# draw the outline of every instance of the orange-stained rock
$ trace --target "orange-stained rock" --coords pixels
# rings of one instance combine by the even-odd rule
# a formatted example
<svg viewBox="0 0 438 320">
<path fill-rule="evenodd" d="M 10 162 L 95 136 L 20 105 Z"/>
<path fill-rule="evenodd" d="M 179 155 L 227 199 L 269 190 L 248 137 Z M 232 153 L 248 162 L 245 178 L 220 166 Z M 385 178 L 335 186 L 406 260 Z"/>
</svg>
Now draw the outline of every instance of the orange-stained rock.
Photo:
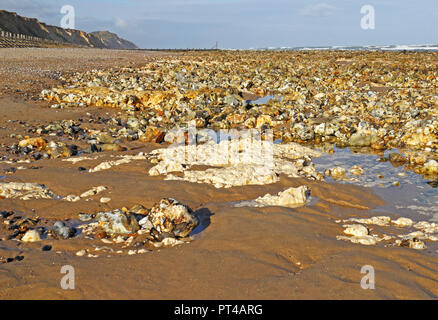
<svg viewBox="0 0 438 320">
<path fill-rule="evenodd" d="M 151 127 L 147 127 L 146 131 L 143 135 L 139 137 L 139 140 L 143 142 L 148 142 L 161 143 L 164 139 L 165 133 L 160 129 L 159 128 L 150 126 Z"/>
<path fill-rule="evenodd" d="M 30 146 L 37 148 L 40 150 L 46 147 L 47 145 L 47 141 L 42 138 L 38 137 L 36 138 L 32 138 L 21 140 L 18 145 L 19 145 L 20 148 L 22 148 Z"/>
</svg>

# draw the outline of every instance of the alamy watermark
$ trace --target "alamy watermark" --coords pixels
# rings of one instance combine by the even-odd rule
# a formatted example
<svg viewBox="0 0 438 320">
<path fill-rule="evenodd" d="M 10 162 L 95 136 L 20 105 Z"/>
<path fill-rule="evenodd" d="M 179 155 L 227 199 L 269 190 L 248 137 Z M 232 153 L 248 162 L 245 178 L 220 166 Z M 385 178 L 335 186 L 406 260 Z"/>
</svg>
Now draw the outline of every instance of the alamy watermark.
<svg viewBox="0 0 438 320">
<path fill-rule="evenodd" d="M 61 20 L 60 23 L 61 28 L 68 29 L 75 29 L 75 10 L 73 6 L 69 5 L 65 5 L 61 7 L 60 13 L 64 15 Z"/>
<path fill-rule="evenodd" d="M 65 290 L 74 290 L 75 288 L 75 268 L 70 265 L 63 265 L 61 269 L 61 274 L 65 274 L 61 279 L 60 284 L 61 288 Z"/>
<path fill-rule="evenodd" d="M 182 163 L 193 165 L 222 166 L 233 165 L 242 165 L 242 164 L 263 166 L 269 168 L 274 168 L 274 150 L 273 131 L 269 129 L 263 131 L 258 129 L 237 130 L 237 129 L 215 131 L 210 129 L 198 129 L 190 122 L 188 128 L 178 128 L 170 130 L 166 135 L 166 141 L 171 144 L 166 150 L 166 158 Z"/>
<path fill-rule="evenodd" d="M 375 271 L 373 266 L 369 265 L 366 265 L 361 268 L 361 274 L 365 274 L 366 275 L 362 277 L 361 282 L 361 288 L 365 290 L 374 290 L 375 288 Z"/>
<path fill-rule="evenodd" d="M 363 16 L 360 21 L 360 25 L 363 30 L 374 30 L 375 28 L 375 10 L 374 6 L 370 5 L 363 5 L 360 12 Z"/>
</svg>

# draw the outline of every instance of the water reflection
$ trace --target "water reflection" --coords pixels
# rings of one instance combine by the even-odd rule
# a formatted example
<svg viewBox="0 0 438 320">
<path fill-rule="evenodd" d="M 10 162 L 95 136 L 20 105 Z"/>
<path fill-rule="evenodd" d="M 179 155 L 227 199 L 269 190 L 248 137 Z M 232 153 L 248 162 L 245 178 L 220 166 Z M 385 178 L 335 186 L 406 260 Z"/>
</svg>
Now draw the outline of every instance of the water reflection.
<svg viewBox="0 0 438 320">
<path fill-rule="evenodd" d="M 390 151 L 382 151 L 375 154 L 363 153 L 347 148 L 343 149 L 334 147 L 334 154 L 325 153 L 322 157 L 313 159 L 316 168 L 319 172 L 323 172 L 328 169 L 338 166 L 346 170 L 345 178 L 337 181 L 341 183 L 352 183 L 371 188 L 387 203 L 378 210 L 385 210 L 414 219 L 425 219 L 433 221 L 438 221 L 438 194 L 437 183 L 435 180 L 429 181 L 422 176 L 406 169 L 404 164 L 388 162 L 389 154 L 398 151 L 393 149 Z M 365 170 L 362 175 L 353 175 L 350 171 L 355 164 Z M 327 177 L 326 181 L 335 181 L 331 178 Z"/>
</svg>

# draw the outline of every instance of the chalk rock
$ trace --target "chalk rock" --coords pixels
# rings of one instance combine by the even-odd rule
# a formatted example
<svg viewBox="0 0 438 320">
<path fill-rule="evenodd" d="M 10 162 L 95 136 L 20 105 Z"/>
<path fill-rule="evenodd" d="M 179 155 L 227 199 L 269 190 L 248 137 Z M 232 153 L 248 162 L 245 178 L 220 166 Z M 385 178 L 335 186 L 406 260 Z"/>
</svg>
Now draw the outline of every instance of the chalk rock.
<svg viewBox="0 0 438 320">
<path fill-rule="evenodd" d="M 170 144 L 174 144 L 173 143 L 177 144 L 181 144 L 185 143 L 186 139 L 185 135 L 183 130 L 171 129 L 173 130 L 170 130 L 165 134 L 164 141 Z"/>
<path fill-rule="evenodd" d="M 396 241 L 396 245 L 397 244 L 402 247 L 407 247 L 412 249 L 421 250 L 425 249 L 426 247 L 425 243 L 417 238 L 406 238 L 408 239 L 404 239 Z"/>
<path fill-rule="evenodd" d="M 111 235 L 120 234 L 131 234 L 136 232 L 140 229 L 136 218 L 134 214 L 128 212 L 124 212 L 118 209 L 117 209 L 112 212 L 101 212 L 97 214 L 96 219 L 100 224 L 104 228 L 105 232 Z"/>
<path fill-rule="evenodd" d="M 21 240 L 21 241 L 26 242 L 34 242 L 41 241 L 40 234 L 35 230 L 28 230 L 24 235 Z"/>
<path fill-rule="evenodd" d="M 423 172 L 424 174 L 433 175 L 438 175 L 438 162 L 434 160 L 430 160 L 426 162 L 426 163 L 423 167 Z"/>
<path fill-rule="evenodd" d="M 35 183 L 27 183 L 12 182 L 8 183 L 0 183 L 0 197 L 9 198 L 18 198 L 22 200 L 37 199 L 50 199 L 55 198 L 55 195 L 49 190 L 43 186 Z"/>
<path fill-rule="evenodd" d="M 100 202 L 103 203 L 107 203 L 111 201 L 111 198 L 107 197 L 102 197 L 101 199 L 100 197 Z"/>
<path fill-rule="evenodd" d="M 192 212 L 190 208 L 180 203 L 176 200 L 171 198 L 165 198 L 153 206 L 148 214 L 148 218 L 152 224 L 153 228 L 160 234 L 166 234 L 178 238 L 182 238 L 187 237 L 194 228 L 199 224 L 199 220 Z"/>
<path fill-rule="evenodd" d="M 93 219 L 93 215 L 91 214 L 79 213 L 78 216 L 79 216 L 79 220 L 85 222 L 91 221 Z"/>
<path fill-rule="evenodd" d="M 105 161 L 96 166 L 96 167 L 89 169 L 89 172 L 97 172 L 110 169 L 111 167 L 116 166 L 123 164 L 126 164 L 131 162 L 131 160 L 127 158 L 123 158 L 118 160 L 112 161 Z"/>
<path fill-rule="evenodd" d="M 80 250 L 76 252 L 76 256 L 83 256 L 87 253 L 85 249 L 81 249 L 83 250 Z"/>
<path fill-rule="evenodd" d="M 366 218 L 351 218 L 347 220 L 345 220 L 350 222 L 352 222 L 351 221 L 363 224 L 371 225 L 386 226 L 391 222 L 391 218 L 387 216 L 374 216 L 376 217 Z"/>
<path fill-rule="evenodd" d="M 340 167 L 336 167 L 329 169 L 324 172 L 325 175 L 328 176 L 332 177 L 333 179 L 338 180 L 344 178 L 346 171 L 344 168 Z"/>
<path fill-rule="evenodd" d="M 377 243 L 378 239 L 376 239 L 376 237 L 369 235 L 364 235 L 362 236 L 354 236 L 350 237 L 344 236 L 336 236 L 337 240 L 342 240 L 349 241 L 353 243 L 356 243 L 364 245 L 374 245 Z"/>
<path fill-rule="evenodd" d="M 52 231 L 54 234 L 56 236 L 63 239 L 67 239 L 74 236 L 76 232 L 75 228 L 72 227 L 67 225 L 64 222 L 60 221 L 56 221 L 52 229 Z"/>
<path fill-rule="evenodd" d="M 421 221 L 414 225 L 414 228 L 419 229 L 426 233 L 438 233 L 438 224 L 433 222 Z"/>
<path fill-rule="evenodd" d="M 378 139 L 377 138 L 377 137 L 366 130 L 361 130 L 356 133 L 352 134 L 349 140 L 349 144 L 350 146 L 361 147 L 369 146 Z"/>
<path fill-rule="evenodd" d="M 411 227 L 414 223 L 411 219 L 402 217 L 401 217 L 396 220 L 393 220 L 392 223 L 399 227 Z"/>
<path fill-rule="evenodd" d="M 178 245 L 183 244 L 184 242 L 180 240 L 173 238 L 164 238 L 161 242 L 155 243 L 154 244 L 155 247 L 168 246 L 172 247 Z"/>
<path fill-rule="evenodd" d="M 223 140 L 218 143 L 212 141 L 199 145 L 170 146 L 164 149 L 157 149 L 148 154 L 148 158 L 156 165 L 149 170 L 150 175 L 158 175 L 165 174 L 167 180 L 180 180 L 192 182 L 211 184 L 218 188 L 248 185 L 256 185 L 269 184 L 277 182 L 281 173 L 291 177 L 306 177 L 313 180 L 323 180 L 322 175 L 316 171 L 310 158 L 322 155 L 320 153 L 295 143 L 283 144 L 275 144 L 252 137 L 243 136 L 237 139 Z M 202 171 L 198 170 L 189 170 L 196 165 L 212 167 Z M 173 175 L 169 172 L 184 172 L 183 177 Z"/>
<path fill-rule="evenodd" d="M 255 203 L 256 202 L 263 205 L 273 206 L 294 207 L 298 206 L 303 205 L 307 202 L 307 200 L 309 193 L 309 188 L 306 186 L 302 186 L 295 188 L 290 188 L 278 193 L 277 197 L 269 194 L 259 198 L 255 199 Z"/>
<path fill-rule="evenodd" d="M 148 231 L 149 231 L 153 228 L 153 224 L 152 223 L 149 219 L 149 217 L 144 217 L 138 222 L 142 229 Z"/>
<path fill-rule="evenodd" d="M 236 166 L 221 168 L 210 168 L 204 171 L 200 171 L 196 170 L 192 171 L 185 171 L 183 178 L 172 175 L 168 175 L 167 180 L 182 180 L 191 182 L 212 184 L 217 188 L 229 188 L 234 186 L 255 185 L 271 184 L 276 182 L 280 179 L 275 172 L 268 167 L 263 166 L 239 165 L 241 166 Z"/>
<path fill-rule="evenodd" d="M 355 224 L 353 225 L 348 225 L 344 226 L 347 228 L 344 231 L 345 234 L 360 237 L 369 235 L 369 229 L 364 226 L 359 224 Z"/>
<path fill-rule="evenodd" d="M 165 174 L 169 172 L 181 172 L 185 170 L 185 169 L 184 165 L 178 162 L 174 161 L 170 161 L 166 159 L 166 160 L 160 162 L 149 170 L 149 175 L 154 176 L 160 175 L 161 174 Z"/>
<path fill-rule="evenodd" d="M 358 176 L 364 174 L 364 169 L 357 165 L 354 165 L 350 170 L 350 171 L 353 175 L 357 175 Z"/>
<path fill-rule="evenodd" d="M 378 240 L 377 241 L 376 237 L 370 235 L 366 235 L 364 236 L 356 237 L 352 237 L 350 241 L 354 243 L 358 243 L 364 245 L 374 245 L 376 244 Z"/>
<path fill-rule="evenodd" d="M 64 196 L 63 200 L 71 202 L 76 202 L 80 200 L 81 198 L 79 196 L 73 195 L 69 195 L 65 197 Z"/>
</svg>

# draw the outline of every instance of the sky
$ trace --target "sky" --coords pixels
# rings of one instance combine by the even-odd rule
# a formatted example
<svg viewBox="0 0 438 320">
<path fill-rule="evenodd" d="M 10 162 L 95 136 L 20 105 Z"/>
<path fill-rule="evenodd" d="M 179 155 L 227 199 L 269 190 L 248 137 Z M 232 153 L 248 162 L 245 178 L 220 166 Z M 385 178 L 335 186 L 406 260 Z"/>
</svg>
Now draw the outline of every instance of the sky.
<svg viewBox="0 0 438 320">
<path fill-rule="evenodd" d="M 116 33 L 121 37 L 134 42 L 141 48 L 213 48 L 217 40 L 220 48 L 232 48 L 241 49 L 275 47 L 381 45 L 438 44 L 438 0 L 326 0 L 322 1 L 304 0 L 0 0 L 0 9 L 17 12 L 19 15 L 36 18 L 48 24 L 60 26 L 63 15 L 60 11 L 64 5 L 72 5 L 75 11 L 75 28 L 88 32 L 106 30 Z M 374 9 L 374 29 L 362 29 L 361 22 L 367 13 L 360 13 L 364 5 L 371 5 Z"/>
</svg>

